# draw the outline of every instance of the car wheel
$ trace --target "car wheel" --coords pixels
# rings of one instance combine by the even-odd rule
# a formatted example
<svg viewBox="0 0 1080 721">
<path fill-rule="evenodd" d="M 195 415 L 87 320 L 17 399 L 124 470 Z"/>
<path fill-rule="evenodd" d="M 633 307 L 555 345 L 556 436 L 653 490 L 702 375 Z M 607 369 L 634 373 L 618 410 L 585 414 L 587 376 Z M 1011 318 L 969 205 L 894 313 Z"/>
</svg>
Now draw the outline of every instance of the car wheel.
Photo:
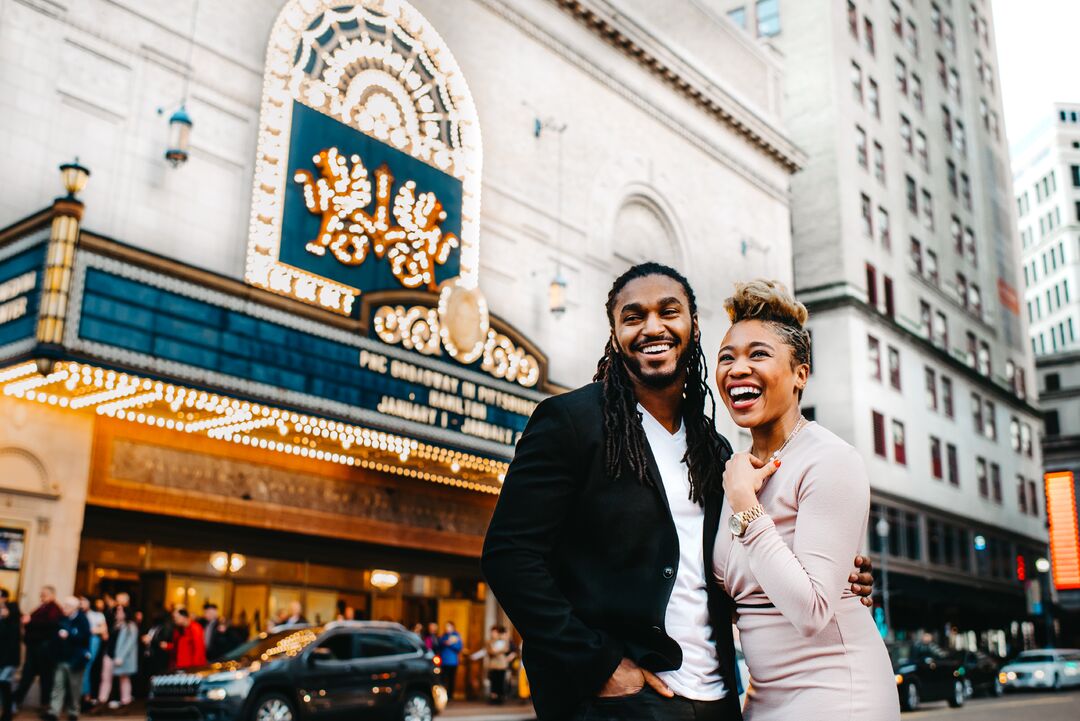
<svg viewBox="0 0 1080 721">
<path fill-rule="evenodd" d="M 293 702 L 281 693 L 271 693 L 260 697 L 255 706 L 252 721 L 295 721 L 296 715 Z"/>
<path fill-rule="evenodd" d="M 948 700 L 948 704 L 950 707 L 957 708 L 963 706 L 966 699 L 965 685 L 963 681 L 958 680 L 954 681 L 952 694 Z"/>
<path fill-rule="evenodd" d="M 413 691 L 408 693 L 402 707 L 402 721 L 431 721 L 434 717 L 434 707 L 430 698 L 422 692 Z"/>
<path fill-rule="evenodd" d="M 914 711 L 919 708 L 921 701 L 920 693 L 916 684 L 910 681 L 903 689 L 901 697 L 901 705 L 904 710 L 909 711 Z"/>
<path fill-rule="evenodd" d="M 964 679 L 964 690 L 965 698 L 973 698 L 975 690 L 974 686 L 970 679 Z"/>
</svg>

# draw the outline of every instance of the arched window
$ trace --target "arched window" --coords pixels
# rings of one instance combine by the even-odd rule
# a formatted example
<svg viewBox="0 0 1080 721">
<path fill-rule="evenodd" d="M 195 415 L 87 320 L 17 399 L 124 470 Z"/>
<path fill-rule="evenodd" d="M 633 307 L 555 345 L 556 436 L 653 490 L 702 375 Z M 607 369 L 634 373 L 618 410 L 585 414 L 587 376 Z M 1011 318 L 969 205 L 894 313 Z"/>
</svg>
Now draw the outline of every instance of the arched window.
<svg viewBox="0 0 1080 721">
<path fill-rule="evenodd" d="M 654 261 L 680 268 L 683 258 L 672 223 L 655 202 L 643 196 L 635 195 L 628 198 L 618 210 L 613 227 L 611 243 L 613 254 L 617 260 L 633 264 L 645 261 Z"/>
</svg>

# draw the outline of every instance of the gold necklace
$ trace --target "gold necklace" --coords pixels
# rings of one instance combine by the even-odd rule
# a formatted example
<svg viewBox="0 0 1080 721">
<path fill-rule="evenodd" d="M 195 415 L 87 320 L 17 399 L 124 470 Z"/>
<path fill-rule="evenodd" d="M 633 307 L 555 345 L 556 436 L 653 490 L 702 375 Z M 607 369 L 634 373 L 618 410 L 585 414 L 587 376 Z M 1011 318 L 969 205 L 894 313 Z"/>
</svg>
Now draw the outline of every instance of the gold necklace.
<svg viewBox="0 0 1080 721">
<path fill-rule="evenodd" d="M 776 451 L 772 453 L 769 459 L 772 462 L 777 461 L 781 452 L 783 451 L 805 426 L 808 422 L 801 414 L 795 426 L 783 443 Z"/>
</svg>

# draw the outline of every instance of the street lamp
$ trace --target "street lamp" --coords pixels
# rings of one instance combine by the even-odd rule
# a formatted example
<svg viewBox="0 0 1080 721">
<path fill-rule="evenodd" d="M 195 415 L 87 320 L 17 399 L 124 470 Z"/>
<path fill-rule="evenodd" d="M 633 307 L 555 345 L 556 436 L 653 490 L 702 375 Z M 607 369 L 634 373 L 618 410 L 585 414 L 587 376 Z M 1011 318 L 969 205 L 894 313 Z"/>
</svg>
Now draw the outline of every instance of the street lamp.
<svg viewBox="0 0 1080 721">
<path fill-rule="evenodd" d="M 193 123 L 183 104 L 169 117 L 169 140 L 165 155 L 166 160 L 175 168 L 186 162 L 189 156 L 190 148 L 190 137 Z"/>
<path fill-rule="evenodd" d="M 63 185 L 67 193 L 66 200 L 76 200 L 76 194 L 80 192 L 86 187 L 90 173 L 89 169 L 81 165 L 76 157 L 73 163 L 66 163 L 59 166 L 61 173 Z"/>
<path fill-rule="evenodd" d="M 225 574 L 234 574 L 239 572 L 246 564 L 246 557 L 240 553 L 223 552 L 219 551 L 211 554 L 209 560 L 210 564 L 217 572 Z"/>
<path fill-rule="evenodd" d="M 891 629 L 889 605 L 888 555 L 889 557 L 888 544 L 890 529 L 890 525 L 883 515 L 876 523 L 875 529 L 879 539 L 881 549 L 882 567 L 882 602 L 887 636 Z"/>
<path fill-rule="evenodd" d="M 1053 617 L 1051 607 L 1051 587 L 1050 576 L 1051 564 L 1045 557 L 1041 557 L 1035 560 L 1035 567 L 1039 574 L 1040 591 L 1044 597 L 1041 605 L 1046 627 L 1047 648 L 1054 648 L 1054 628 Z"/>
<path fill-rule="evenodd" d="M 557 266 L 555 275 L 549 285 L 549 310 L 555 318 L 559 318 L 566 312 L 566 294 L 567 282 L 561 274 L 561 268 Z"/>
<path fill-rule="evenodd" d="M 373 586 L 381 591 L 386 591 L 398 584 L 400 580 L 400 575 L 393 571 L 380 569 L 376 569 L 371 571 L 370 581 Z"/>
</svg>

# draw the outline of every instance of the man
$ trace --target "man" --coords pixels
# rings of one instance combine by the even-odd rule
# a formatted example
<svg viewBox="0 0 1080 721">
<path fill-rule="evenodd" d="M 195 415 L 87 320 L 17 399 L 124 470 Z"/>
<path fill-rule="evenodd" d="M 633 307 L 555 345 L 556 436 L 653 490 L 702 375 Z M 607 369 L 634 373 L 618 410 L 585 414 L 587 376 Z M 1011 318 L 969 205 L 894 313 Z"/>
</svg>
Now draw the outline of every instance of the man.
<svg viewBox="0 0 1080 721">
<path fill-rule="evenodd" d="M 218 607 L 212 603 L 206 603 L 203 608 L 203 616 L 196 621 L 203 633 L 207 659 L 213 661 L 219 659 L 238 645 L 231 629 L 219 613 Z"/>
<path fill-rule="evenodd" d="M 52 649 L 61 618 L 65 615 L 56 601 L 56 589 L 49 585 L 42 587 L 39 594 L 40 606 L 31 613 L 23 618 L 26 654 L 19 683 L 14 695 L 14 702 L 21 706 L 35 678 L 39 678 L 41 706 L 46 707 L 50 702 L 55 665 L 52 655 Z"/>
<path fill-rule="evenodd" d="M 640 718 L 723 720 L 740 718 L 731 623 L 731 601 L 716 582 L 710 566 L 723 497 L 721 473 L 732 449 L 714 430 L 714 404 L 700 345 L 696 300 L 687 280 L 667 266 L 650 263 L 634 266 L 615 281 L 606 304 L 611 334 L 593 384 L 540 403 L 518 444 L 485 540 L 482 567 L 490 586 L 523 638 L 522 654 L 539 720 Z M 869 573 L 850 577 L 855 592 L 868 596 Z"/>
<path fill-rule="evenodd" d="M 49 709 L 44 715 L 45 721 L 57 721 L 62 711 L 66 708 L 68 721 L 76 721 L 80 710 L 80 695 L 83 673 L 90 656 L 90 642 L 91 632 L 88 620 L 80 608 L 79 599 L 72 596 L 64 599 L 62 606 L 62 617 L 55 637 L 52 641 L 56 662 Z"/>
</svg>

